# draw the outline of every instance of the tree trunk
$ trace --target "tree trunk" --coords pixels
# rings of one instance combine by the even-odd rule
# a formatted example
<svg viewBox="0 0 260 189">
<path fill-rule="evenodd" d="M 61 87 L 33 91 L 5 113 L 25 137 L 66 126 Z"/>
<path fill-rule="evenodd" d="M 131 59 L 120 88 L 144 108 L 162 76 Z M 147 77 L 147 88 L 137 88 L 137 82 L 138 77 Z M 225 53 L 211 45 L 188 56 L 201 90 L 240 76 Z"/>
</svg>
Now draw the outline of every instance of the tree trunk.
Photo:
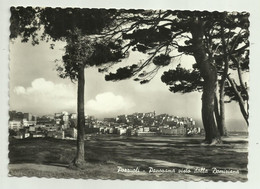
<svg viewBox="0 0 260 189">
<path fill-rule="evenodd" d="M 217 127 L 219 131 L 220 134 L 221 126 L 221 117 L 219 111 L 219 105 L 218 107 L 219 102 L 216 94 L 215 93 L 214 106 L 214 113 L 217 125 Z"/>
<path fill-rule="evenodd" d="M 238 76 L 240 83 L 240 84 L 242 88 L 245 92 L 248 98 L 248 95 L 247 90 L 243 81 L 242 76 L 241 67 L 239 61 L 233 56 L 232 56 L 230 57 L 232 61 L 236 64 L 237 68 Z"/>
<path fill-rule="evenodd" d="M 85 164 L 84 147 L 84 132 L 85 122 L 84 103 L 84 88 L 85 84 L 84 71 L 84 65 L 80 66 L 78 74 L 78 92 L 77 111 L 78 115 L 77 124 L 77 151 L 76 156 L 74 162 L 75 166 L 80 167 Z"/>
<path fill-rule="evenodd" d="M 224 68 L 223 72 L 221 76 L 220 85 L 219 96 L 220 96 L 219 100 L 220 108 L 220 116 L 221 118 L 220 125 L 218 125 L 219 132 L 221 136 L 222 136 L 226 135 L 225 130 L 226 132 L 225 125 L 225 113 L 224 94 L 225 83 L 227 78 L 229 66 L 227 52 L 226 42 L 224 36 L 224 29 L 222 24 L 221 29 L 221 36 L 222 48 L 224 56 Z"/>
<path fill-rule="evenodd" d="M 228 76 L 228 78 L 227 76 L 229 82 L 233 89 L 238 100 L 240 109 L 243 116 L 247 124 L 248 125 L 249 125 L 248 120 L 248 114 L 245 108 L 245 104 L 243 99 L 241 95 L 237 89 L 235 81 Z"/>
<path fill-rule="evenodd" d="M 206 135 L 205 138 L 206 142 L 211 143 L 212 143 L 216 140 L 218 141 L 220 138 L 218 130 L 216 126 L 215 118 L 214 116 L 215 100 L 216 86 L 216 77 L 214 80 L 214 74 L 213 77 L 208 77 L 208 78 L 204 80 L 203 92 L 202 97 L 202 116 L 204 128 L 207 127 Z"/>
<path fill-rule="evenodd" d="M 203 124 L 205 131 L 205 143 L 216 143 L 220 142 L 220 136 L 217 128 L 215 119 L 214 114 L 215 102 L 214 104 L 215 99 L 217 84 L 217 71 L 215 65 L 213 65 L 206 52 L 205 46 L 203 40 L 204 33 L 203 26 L 203 22 L 198 19 L 200 18 L 195 18 L 194 23 L 191 29 L 191 33 L 193 38 L 193 48 L 194 56 L 200 70 L 201 75 L 204 80 L 203 88 L 202 101 L 202 118 Z"/>
<path fill-rule="evenodd" d="M 243 94 L 246 95 L 246 109 L 244 105 L 244 108 L 247 114 L 247 118 L 248 116 L 248 110 L 249 106 L 248 101 L 249 97 L 247 89 L 247 86 L 246 88 L 244 81 L 243 83 L 241 68 L 240 63 L 235 57 L 231 56 L 231 60 L 237 65 L 237 70 L 239 79 L 240 85 L 242 88 L 242 89 L 241 93 L 245 93 Z M 246 119 L 247 123 L 249 122 Z"/>
<path fill-rule="evenodd" d="M 226 129 L 225 122 L 225 111 L 224 96 L 224 82 L 221 86 L 220 91 L 220 97 L 219 101 L 220 109 L 220 124 L 218 125 L 218 129 L 221 136 L 225 136 L 227 135 L 226 131 L 225 127 Z"/>
</svg>

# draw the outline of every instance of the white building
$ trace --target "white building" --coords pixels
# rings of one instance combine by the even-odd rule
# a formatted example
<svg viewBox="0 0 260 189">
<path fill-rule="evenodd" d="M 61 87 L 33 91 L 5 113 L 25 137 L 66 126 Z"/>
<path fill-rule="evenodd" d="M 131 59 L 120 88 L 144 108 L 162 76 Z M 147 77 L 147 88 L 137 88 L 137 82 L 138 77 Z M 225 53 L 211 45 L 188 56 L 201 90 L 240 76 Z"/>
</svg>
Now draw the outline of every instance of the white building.
<svg viewBox="0 0 260 189">
<path fill-rule="evenodd" d="M 25 127 L 32 126 L 36 125 L 36 121 L 29 121 L 25 119 L 23 119 L 23 126 Z"/>
<path fill-rule="evenodd" d="M 25 133 L 24 136 L 24 138 L 28 138 L 30 135 L 30 133 Z"/>
<path fill-rule="evenodd" d="M 21 121 L 9 121 L 9 129 L 15 130 L 19 130 L 19 129 L 23 128 L 22 125 Z"/>
<path fill-rule="evenodd" d="M 118 128 L 118 134 L 121 135 L 126 134 L 127 129 L 125 128 Z"/>
</svg>

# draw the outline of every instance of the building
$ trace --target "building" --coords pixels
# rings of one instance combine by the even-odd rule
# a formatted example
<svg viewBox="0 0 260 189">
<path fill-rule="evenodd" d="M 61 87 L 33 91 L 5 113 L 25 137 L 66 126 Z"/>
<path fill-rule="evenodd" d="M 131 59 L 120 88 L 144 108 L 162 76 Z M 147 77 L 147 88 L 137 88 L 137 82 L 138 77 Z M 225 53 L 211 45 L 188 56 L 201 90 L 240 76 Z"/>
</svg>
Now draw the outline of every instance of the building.
<svg viewBox="0 0 260 189">
<path fill-rule="evenodd" d="M 26 138 L 30 137 L 30 133 L 24 133 L 24 138 Z"/>
<path fill-rule="evenodd" d="M 62 115 L 63 124 L 67 129 L 69 125 L 69 116 L 67 112 L 64 112 L 63 117 Z"/>
<path fill-rule="evenodd" d="M 63 113 L 55 113 L 54 116 L 54 121 L 56 125 L 61 125 L 63 122 L 63 115 L 64 117 Z"/>
<path fill-rule="evenodd" d="M 55 118 L 55 124 L 60 125 L 62 121 L 62 119 L 60 118 Z"/>
<path fill-rule="evenodd" d="M 50 132 L 51 131 L 57 131 L 59 127 L 55 125 L 50 126 L 46 127 L 46 131 Z"/>
<path fill-rule="evenodd" d="M 144 130 L 144 128 L 142 127 L 138 127 L 137 132 L 143 132 Z"/>
<path fill-rule="evenodd" d="M 151 112 L 145 113 L 144 117 L 153 117 L 154 119 L 155 115 L 155 111 L 153 112 Z"/>
<path fill-rule="evenodd" d="M 108 131 L 109 134 L 115 134 L 115 132 L 118 131 L 114 128 L 116 127 L 110 127 Z"/>
<path fill-rule="evenodd" d="M 36 130 L 35 126 L 30 126 L 29 128 L 29 132 L 35 132 Z"/>
<path fill-rule="evenodd" d="M 154 126 L 152 128 L 151 126 L 149 130 L 152 132 L 158 132 L 159 128 Z"/>
<path fill-rule="evenodd" d="M 74 128 L 70 128 L 65 131 L 65 135 L 66 137 L 77 138 L 77 129 Z"/>
<path fill-rule="evenodd" d="M 89 115 L 85 116 L 85 124 L 86 128 L 93 128 L 96 123 L 96 120 L 94 116 L 87 116 Z"/>
<path fill-rule="evenodd" d="M 41 133 L 32 133 L 31 137 L 32 136 L 34 138 L 41 138 L 45 137 L 45 134 Z"/>
<path fill-rule="evenodd" d="M 136 129 L 131 128 L 127 128 L 126 133 L 127 136 L 132 136 L 137 135 L 137 133 Z"/>
<path fill-rule="evenodd" d="M 117 130 L 117 134 L 121 135 L 126 134 L 127 129 L 125 128 L 118 128 Z"/>
<path fill-rule="evenodd" d="M 182 125 L 178 127 L 176 127 L 160 128 L 160 133 L 164 135 L 176 135 L 181 136 L 186 135 L 186 128 Z"/>
<path fill-rule="evenodd" d="M 144 127 L 143 130 L 145 132 L 149 132 L 150 130 L 150 128 L 148 127 Z"/>
<path fill-rule="evenodd" d="M 14 121 L 9 121 L 9 129 L 14 130 L 18 130 L 22 128 L 23 128 L 22 123 L 21 121 L 17 121 L 13 120 Z"/>
<path fill-rule="evenodd" d="M 37 120 L 37 124 L 42 125 L 50 125 L 54 124 L 54 120 L 53 120 L 46 116 L 41 116 L 43 117 L 38 117 Z"/>
<path fill-rule="evenodd" d="M 29 121 L 24 118 L 22 124 L 23 122 L 23 126 L 26 127 L 32 126 L 36 125 L 36 121 Z"/>
</svg>

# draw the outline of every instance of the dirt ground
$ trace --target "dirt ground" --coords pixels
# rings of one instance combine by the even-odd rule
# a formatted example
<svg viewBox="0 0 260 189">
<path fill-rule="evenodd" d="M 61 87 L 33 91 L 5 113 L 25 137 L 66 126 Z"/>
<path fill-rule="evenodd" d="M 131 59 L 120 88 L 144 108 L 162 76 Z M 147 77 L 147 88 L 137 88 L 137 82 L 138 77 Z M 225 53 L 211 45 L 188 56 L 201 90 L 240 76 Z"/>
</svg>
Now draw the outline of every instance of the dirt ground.
<svg viewBox="0 0 260 189">
<path fill-rule="evenodd" d="M 202 138 L 198 137 L 184 138 L 186 137 L 130 137 L 108 136 L 94 136 L 87 139 L 85 144 L 86 160 L 86 169 L 71 169 L 68 166 L 73 159 L 76 151 L 76 141 L 52 139 L 53 138 L 26 139 L 20 140 L 10 139 L 9 152 L 10 161 L 9 168 L 9 176 L 14 176 L 19 177 L 23 176 L 34 177 L 63 178 L 104 179 L 119 179 L 142 180 L 182 180 L 243 181 L 247 181 L 247 167 L 248 157 L 247 147 L 248 145 L 246 137 L 230 137 L 223 139 L 223 144 L 214 146 L 206 146 L 200 144 Z M 194 170 L 200 170 L 198 173 Z"/>
</svg>

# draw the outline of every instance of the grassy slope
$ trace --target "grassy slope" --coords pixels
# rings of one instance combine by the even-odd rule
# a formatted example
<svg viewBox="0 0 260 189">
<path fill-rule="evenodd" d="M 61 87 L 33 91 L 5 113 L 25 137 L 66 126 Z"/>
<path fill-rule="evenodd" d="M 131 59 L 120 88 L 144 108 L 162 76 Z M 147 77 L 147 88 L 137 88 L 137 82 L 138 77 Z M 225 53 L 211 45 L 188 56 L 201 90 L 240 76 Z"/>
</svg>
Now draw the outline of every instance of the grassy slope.
<svg viewBox="0 0 260 189">
<path fill-rule="evenodd" d="M 117 179 L 166 180 L 177 180 L 181 179 L 196 180 L 200 179 L 213 180 L 235 180 L 245 181 L 247 173 L 247 152 L 243 151 L 247 146 L 246 141 L 231 141 L 227 142 L 223 145 L 217 146 L 203 146 L 199 145 L 200 140 L 193 138 L 182 140 L 173 140 L 169 137 L 165 137 L 165 140 L 158 140 L 155 138 L 130 138 L 108 137 L 101 137 L 97 138 L 92 138 L 86 141 L 86 160 L 88 163 L 88 170 L 72 170 L 65 167 L 73 160 L 76 149 L 76 141 L 59 140 L 50 138 L 17 140 L 11 139 L 9 147 L 10 151 L 9 155 L 10 161 L 10 176 L 31 176 L 46 177 L 69 178 Z M 125 168 L 134 168 L 138 166 L 139 169 L 147 171 L 148 167 L 161 168 L 169 168 L 169 165 L 174 168 L 184 168 L 188 165 L 210 168 L 214 167 L 225 168 L 239 169 L 242 174 L 236 175 L 222 175 L 198 174 L 194 175 L 190 174 L 158 173 L 150 174 L 146 172 L 136 173 L 117 173 L 117 166 L 121 166 Z"/>
</svg>

